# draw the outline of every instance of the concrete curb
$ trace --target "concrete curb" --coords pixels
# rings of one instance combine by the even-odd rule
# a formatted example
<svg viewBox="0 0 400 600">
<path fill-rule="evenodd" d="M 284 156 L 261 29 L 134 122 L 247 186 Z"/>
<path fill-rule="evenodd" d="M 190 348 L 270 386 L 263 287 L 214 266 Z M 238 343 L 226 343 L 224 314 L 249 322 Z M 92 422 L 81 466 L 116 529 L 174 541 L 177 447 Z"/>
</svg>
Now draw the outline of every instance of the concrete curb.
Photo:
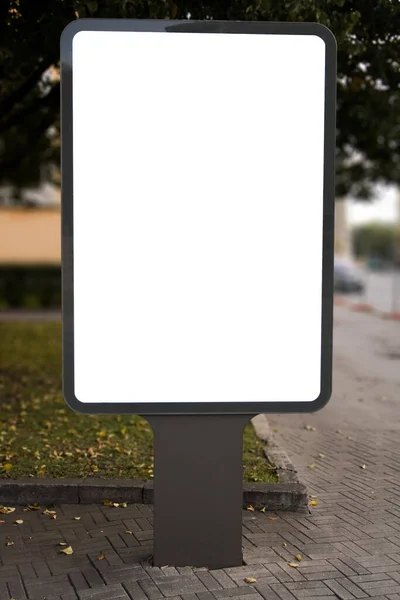
<svg viewBox="0 0 400 600">
<path fill-rule="evenodd" d="M 301 485 L 295 468 L 286 452 L 279 446 L 267 419 L 266 415 L 261 414 L 254 417 L 251 421 L 257 436 L 261 441 L 267 443 L 264 448 L 264 452 L 269 462 L 276 466 L 280 484 L 299 484 Z"/>
<path fill-rule="evenodd" d="M 118 503 L 126 502 L 130 504 L 140 503 L 147 504 L 153 504 L 154 485 L 152 481 L 124 480 L 102 480 L 98 479 L 84 480 L 22 479 L 18 480 L 0 480 L 0 504 L 7 506 L 23 506 L 33 504 L 47 505 L 58 504 L 103 504 L 106 499 Z M 243 489 L 243 507 L 246 508 L 250 505 L 256 509 L 263 508 L 270 511 L 280 510 L 301 511 L 307 506 L 307 493 L 304 485 L 289 483 L 245 483 Z"/>
<path fill-rule="evenodd" d="M 275 465 L 277 474 L 279 480 L 279 484 L 251 484 L 254 498 L 257 488 L 256 486 L 260 486 L 260 490 L 264 489 L 266 494 L 273 494 L 273 487 L 280 491 L 280 497 L 277 503 L 280 503 L 280 510 L 289 510 L 303 512 L 308 512 L 308 492 L 306 486 L 300 482 L 296 469 L 284 449 L 278 444 L 265 414 L 261 414 L 254 417 L 251 421 L 257 436 L 261 441 L 266 443 L 264 450 L 266 457 L 271 464 Z"/>
<path fill-rule="evenodd" d="M 400 321 L 400 312 L 382 311 L 375 308 L 371 305 L 366 303 L 358 302 L 354 302 L 347 299 L 342 296 L 334 296 L 334 306 L 338 306 L 345 307 L 352 311 L 357 312 L 368 313 L 379 318 L 387 320 L 391 320 Z"/>
<path fill-rule="evenodd" d="M 118 503 L 126 502 L 130 504 L 138 503 L 153 504 L 154 484 L 152 480 L 145 481 L 135 480 L 111 480 L 94 478 L 86 479 L 44 479 L 23 478 L 16 480 L 6 479 L 0 480 L 0 505 L 27 505 L 31 504 L 50 505 L 54 503 L 69 504 L 103 504 L 106 499 Z M 250 505 L 256 509 L 264 508 L 269 511 L 286 510 L 297 512 L 303 512 L 307 509 L 308 499 L 306 487 L 299 482 L 295 469 L 286 454 L 273 440 L 271 436 L 268 423 L 263 415 L 259 415 L 252 420 L 257 436 L 268 442 L 266 454 L 270 462 L 276 466 L 280 483 L 243 483 L 243 507 L 246 508 Z"/>
<path fill-rule="evenodd" d="M 400 321 L 400 312 L 383 312 L 385 313 L 381 313 L 381 317 L 384 319 L 386 319 Z"/>
<path fill-rule="evenodd" d="M 39 310 L 11 309 L 0 310 L 0 322 L 61 322 L 61 313 L 59 309 Z"/>
<path fill-rule="evenodd" d="M 351 310 L 356 312 L 373 313 L 378 313 L 379 315 L 379 311 L 375 310 L 372 305 L 359 302 L 361 303 L 353 303 L 349 305 Z"/>
</svg>

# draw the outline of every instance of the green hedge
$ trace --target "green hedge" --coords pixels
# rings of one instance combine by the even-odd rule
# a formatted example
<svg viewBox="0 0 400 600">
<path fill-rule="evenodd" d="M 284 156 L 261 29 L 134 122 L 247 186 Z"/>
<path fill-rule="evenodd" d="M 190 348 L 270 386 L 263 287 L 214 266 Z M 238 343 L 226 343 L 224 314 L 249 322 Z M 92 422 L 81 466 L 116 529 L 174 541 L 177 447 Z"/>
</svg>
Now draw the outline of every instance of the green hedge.
<svg viewBox="0 0 400 600">
<path fill-rule="evenodd" d="M 367 258 L 373 261 L 373 264 L 400 264 L 400 228 L 397 224 L 376 222 L 372 222 L 357 226 L 353 230 L 353 246 L 354 254 L 359 258 Z"/>
<path fill-rule="evenodd" d="M 29 265 L 25 266 L 21 265 L 0 265 L 0 310 L 4 310 L 18 308 L 31 309 L 29 310 L 54 308 L 57 309 L 61 307 L 61 267 L 44 265 L 33 266 Z"/>
</svg>

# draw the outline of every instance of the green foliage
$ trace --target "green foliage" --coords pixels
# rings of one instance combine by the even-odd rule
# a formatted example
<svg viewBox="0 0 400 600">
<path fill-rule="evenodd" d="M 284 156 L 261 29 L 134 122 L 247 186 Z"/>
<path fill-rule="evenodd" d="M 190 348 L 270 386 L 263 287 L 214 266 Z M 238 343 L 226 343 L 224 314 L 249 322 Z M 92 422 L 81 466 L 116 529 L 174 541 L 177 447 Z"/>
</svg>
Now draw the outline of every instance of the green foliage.
<svg viewBox="0 0 400 600">
<path fill-rule="evenodd" d="M 0 478 L 13 478 L 34 476 L 55 477 L 80 477 L 125 478 L 148 479 L 153 475 L 153 438 L 151 428 L 145 420 L 138 416 L 83 416 L 66 407 L 61 388 L 61 348 L 62 336 L 61 323 L 0 323 L 0 362 L 2 367 L 0 374 L 0 395 L 2 399 L 2 409 L 0 417 Z"/>
<path fill-rule="evenodd" d="M 28 309 L 51 308 L 60 308 L 61 304 L 61 270 L 59 266 L 45 266 L 2 265 L 0 268 L 0 310 L 8 308 L 23 308 Z"/>
<path fill-rule="evenodd" d="M 399 262 L 398 252 L 398 248 L 400 244 L 400 227 L 395 225 L 384 223 L 375 222 L 356 227 L 353 231 L 353 247 L 355 255 L 360 258 L 373 258 L 391 262 Z"/>
<path fill-rule="evenodd" d="M 268 464 L 264 451 L 265 443 L 261 442 L 256 436 L 253 425 L 249 424 L 244 428 L 243 441 L 243 479 L 247 482 L 277 482 L 278 478 L 276 474 L 276 466 Z"/>
<path fill-rule="evenodd" d="M 55 80 L 44 90 L 39 83 L 45 71 L 52 65 L 58 66 L 60 33 L 67 23 L 77 18 L 131 18 L 186 19 L 189 13 L 191 19 L 288 21 L 301 22 L 320 22 L 332 30 L 338 41 L 337 186 L 337 197 L 351 193 L 359 197 L 369 198 L 373 184 L 379 182 L 400 184 L 400 3 L 396 0 L 365 0 L 357 3 L 351 0 L 228 0 L 88 0 L 4 0 L 0 5 L 0 85 L 2 92 L 0 103 L 0 182 L 9 179 L 18 183 L 30 183 L 38 178 L 38 166 L 44 162 L 57 162 L 59 158 L 58 132 L 59 128 L 59 82 Z M 48 139 L 49 126 L 54 126 L 53 139 Z"/>
</svg>

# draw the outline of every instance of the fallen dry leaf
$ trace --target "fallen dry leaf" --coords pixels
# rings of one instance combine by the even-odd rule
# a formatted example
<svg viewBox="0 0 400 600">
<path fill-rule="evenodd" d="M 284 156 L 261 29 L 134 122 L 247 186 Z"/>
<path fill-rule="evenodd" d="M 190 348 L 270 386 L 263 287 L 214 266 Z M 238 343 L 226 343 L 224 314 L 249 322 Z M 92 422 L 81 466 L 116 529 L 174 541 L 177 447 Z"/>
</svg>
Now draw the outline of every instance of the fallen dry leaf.
<svg viewBox="0 0 400 600">
<path fill-rule="evenodd" d="M 361 469 L 366 469 L 367 468 L 365 464 L 363 464 L 362 466 L 361 464 Z"/>
<path fill-rule="evenodd" d="M 126 534 L 133 535 L 133 532 L 129 530 L 125 531 Z"/>
<path fill-rule="evenodd" d="M 18 525 L 24 524 L 22 523 L 25 522 L 21 519 L 19 519 L 14 522 Z"/>
<path fill-rule="evenodd" d="M 6 546 L 13 546 L 14 544 L 14 542 L 12 541 L 7 541 L 6 544 Z"/>
<path fill-rule="evenodd" d="M 299 565 L 299 563 L 289 562 L 291 563 L 288 563 L 289 566 L 295 568 L 297 568 Z"/>
<path fill-rule="evenodd" d="M 106 557 L 105 553 L 103 552 L 101 552 L 97 557 L 98 560 L 104 560 Z"/>
<path fill-rule="evenodd" d="M 265 513 L 266 511 L 266 507 L 262 507 L 260 510 L 260 512 Z"/>
<path fill-rule="evenodd" d="M 314 507 L 317 506 L 318 506 L 318 504 L 315 500 L 311 500 L 310 505 Z"/>
<path fill-rule="evenodd" d="M 273 430 L 275 433 L 279 432 L 279 429 L 278 428 L 274 428 Z"/>
<path fill-rule="evenodd" d="M 285 542 L 283 542 L 282 545 L 285 549 L 287 547 L 287 543 Z"/>
<path fill-rule="evenodd" d="M 117 508 L 121 505 L 118 503 L 112 503 L 112 506 L 116 508 Z"/>
<path fill-rule="evenodd" d="M 127 508 L 127 502 L 122 502 L 120 506 L 123 508 Z"/>
<path fill-rule="evenodd" d="M 75 520 L 79 521 L 81 518 L 80 516 L 75 516 L 74 519 Z"/>
<path fill-rule="evenodd" d="M 255 583 L 258 581 L 254 578 L 250 577 L 246 577 L 244 580 L 245 582 L 250 584 Z"/>
<path fill-rule="evenodd" d="M 247 510 L 250 511 L 255 511 L 254 507 L 252 505 L 248 505 L 250 506 L 247 506 Z"/>
<path fill-rule="evenodd" d="M 296 554 L 296 555 L 295 557 L 298 562 L 301 562 L 302 558 L 301 554 Z"/>
<path fill-rule="evenodd" d="M 47 509 L 43 511 L 43 514 L 52 518 L 52 519 L 56 519 L 56 511 Z"/>
<path fill-rule="evenodd" d="M 316 431 L 316 427 L 310 425 L 306 425 L 305 428 L 306 430 L 311 431 Z"/>
<path fill-rule="evenodd" d="M 267 518 L 272 521 L 278 520 L 280 518 L 276 517 L 270 516 Z"/>
<path fill-rule="evenodd" d="M 71 555 L 73 554 L 73 550 L 71 546 L 69 546 L 60 550 L 60 553 L 62 553 L 66 555 Z"/>
<path fill-rule="evenodd" d="M 10 463 L 7 463 L 3 465 L 3 468 L 5 472 L 9 472 L 12 468 L 14 466 Z"/>
<path fill-rule="evenodd" d="M 104 502 L 104 506 L 111 506 L 109 507 L 113 506 L 113 502 L 109 500 L 105 500 Z"/>
<path fill-rule="evenodd" d="M 14 507 L 10 507 L 2 506 L 0 508 L 0 513 L 3 514 L 9 514 L 13 513 L 16 509 Z"/>
<path fill-rule="evenodd" d="M 315 469 L 316 465 L 317 464 L 311 463 L 313 464 L 310 464 L 309 463 L 308 468 L 313 469 Z"/>
<path fill-rule="evenodd" d="M 67 546 L 67 543 L 63 542 L 60 542 L 59 545 L 62 546 Z"/>
<path fill-rule="evenodd" d="M 318 456 L 319 458 L 324 459 L 325 457 L 326 456 L 322 453 L 319 453 Z"/>
</svg>

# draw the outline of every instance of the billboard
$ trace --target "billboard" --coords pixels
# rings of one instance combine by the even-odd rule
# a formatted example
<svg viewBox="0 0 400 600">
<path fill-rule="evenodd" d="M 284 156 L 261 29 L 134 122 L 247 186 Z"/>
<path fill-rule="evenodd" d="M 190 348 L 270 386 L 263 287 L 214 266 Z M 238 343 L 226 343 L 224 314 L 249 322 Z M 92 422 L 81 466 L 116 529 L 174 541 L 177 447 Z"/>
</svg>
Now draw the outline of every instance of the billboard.
<svg viewBox="0 0 400 600">
<path fill-rule="evenodd" d="M 332 33 L 323 26 L 310 23 L 291 23 L 82 19 L 69 24 L 61 38 L 62 134 L 63 338 L 63 381 L 65 400 L 76 410 L 87 413 L 195 414 L 243 414 L 314 411 L 326 404 L 331 393 L 336 61 L 336 45 Z"/>
</svg>

